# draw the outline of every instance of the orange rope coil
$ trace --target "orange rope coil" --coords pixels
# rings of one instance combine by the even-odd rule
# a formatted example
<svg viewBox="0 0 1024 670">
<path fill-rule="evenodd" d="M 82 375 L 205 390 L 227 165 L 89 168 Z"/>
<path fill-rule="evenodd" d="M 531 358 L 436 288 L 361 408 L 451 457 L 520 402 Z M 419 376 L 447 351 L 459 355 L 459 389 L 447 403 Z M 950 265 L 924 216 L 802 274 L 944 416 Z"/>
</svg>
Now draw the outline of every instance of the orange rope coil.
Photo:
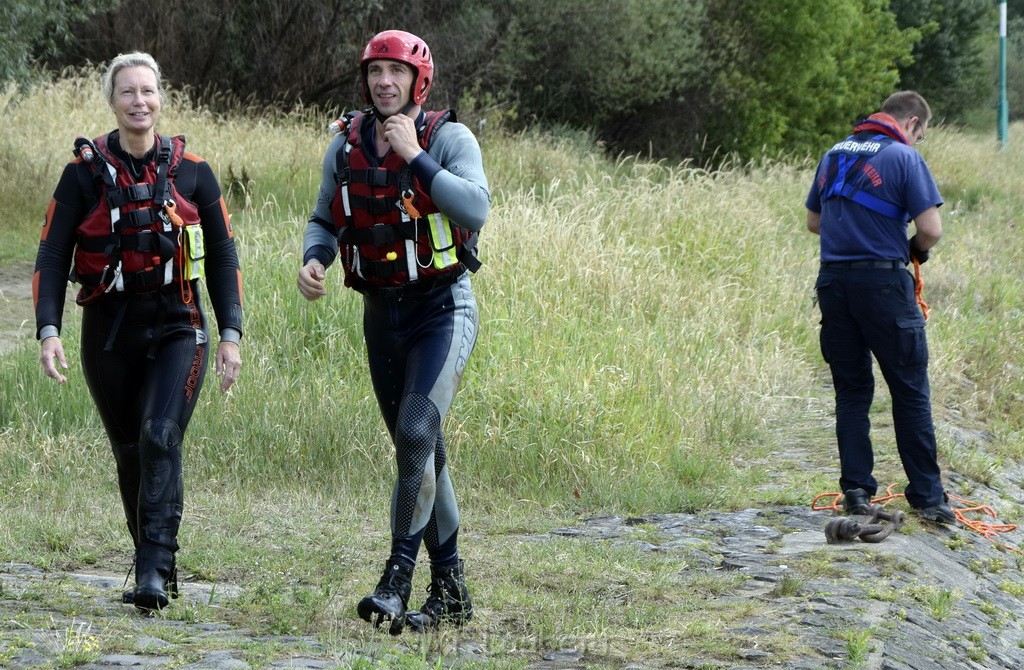
<svg viewBox="0 0 1024 670">
<path fill-rule="evenodd" d="M 977 533 L 1000 548 L 1019 553 L 1024 553 L 1021 549 L 1003 540 L 1000 536 L 1017 530 L 1017 524 L 993 522 L 967 518 L 966 513 L 977 513 L 988 517 L 997 518 L 996 512 L 991 506 L 979 504 L 951 494 L 947 494 L 950 499 L 964 504 L 960 507 L 951 507 L 955 517 L 960 524 L 967 529 Z M 842 511 L 841 504 L 843 493 L 830 492 L 816 495 L 811 504 L 811 510 L 822 511 L 832 510 L 838 512 Z M 898 484 L 892 483 L 886 489 L 886 494 L 871 499 L 871 504 L 878 504 L 884 507 L 891 500 L 905 496 L 899 493 L 893 493 L 892 489 Z M 818 501 L 829 496 L 833 499 L 830 505 L 819 506 Z"/>
<path fill-rule="evenodd" d="M 924 284 L 920 269 L 920 262 L 915 258 L 913 258 L 915 285 L 915 296 L 917 303 L 921 310 L 925 321 L 927 321 L 929 316 L 929 307 L 923 298 L 923 292 Z"/>
</svg>

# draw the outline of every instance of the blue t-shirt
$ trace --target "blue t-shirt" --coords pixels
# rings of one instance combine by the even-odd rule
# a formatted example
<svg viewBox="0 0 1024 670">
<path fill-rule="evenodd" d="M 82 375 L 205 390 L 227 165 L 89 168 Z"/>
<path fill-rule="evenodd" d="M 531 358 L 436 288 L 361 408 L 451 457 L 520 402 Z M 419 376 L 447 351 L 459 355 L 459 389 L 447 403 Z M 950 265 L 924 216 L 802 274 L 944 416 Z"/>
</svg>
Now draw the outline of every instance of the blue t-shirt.
<svg viewBox="0 0 1024 670">
<path fill-rule="evenodd" d="M 808 209 L 821 214 L 820 238 L 820 258 L 821 262 L 864 260 L 898 260 L 908 263 L 907 221 L 886 216 L 844 197 L 833 197 L 821 203 L 821 190 L 826 187 L 830 157 L 842 152 L 849 139 L 836 144 L 821 160 L 805 203 Z M 933 206 L 941 206 L 942 200 L 932 176 L 922 156 L 910 146 L 893 140 L 872 156 L 857 174 L 848 176 L 847 181 L 866 193 L 902 208 L 913 218 Z M 867 140 L 872 134 L 860 133 L 855 140 Z"/>
</svg>

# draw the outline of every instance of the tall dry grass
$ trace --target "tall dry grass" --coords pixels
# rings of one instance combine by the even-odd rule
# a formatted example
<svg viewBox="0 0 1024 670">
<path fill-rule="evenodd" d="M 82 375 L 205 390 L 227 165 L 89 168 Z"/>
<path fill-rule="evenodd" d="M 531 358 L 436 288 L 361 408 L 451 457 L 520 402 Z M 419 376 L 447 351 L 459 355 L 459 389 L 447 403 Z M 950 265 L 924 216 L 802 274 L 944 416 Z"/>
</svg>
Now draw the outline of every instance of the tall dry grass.
<svg viewBox="0 0 1024 670">
<path fill-rule="evenodd" d="M 473 279 L 482 309 L 482 335 L 448 425 L 456 480 L 470 510 L 504 510 L 518 500 L 525 508 L 573 513 L 667 511 L 801 501 L 834 483 L 834 444 L 830 428 L 831 390 L 817 347 L 817 314 L 811 303 L 817 240 L 804 230 L 804 199 L 813 161 L 736 165 L 713 172 L 632 157 L 606 158 L 585 133 L 481 134 L 494 205 L 482 241 L 483 270 Z M 228 399 L 208 388 L 187 440 L 191 476 L 237 489 L 293 488 L 360 491 L 360 500 L 386 495 L 391 479 L 391 448 L 377 413 L 363 360 L 359 301 L 332 271 L 329 298 L 311 305 L 294 288 L 304 226 L 317 187 L 328 118 L 310 109 L 287 116 L 215 116 L 171 90 L 159 129 L 188 135 L 190 149 L 209 160 L 229 197 L 247 291 L 243 380 Z M 935 127 L 923 149 L 946 197 L 946 237 L 925 269 L 936 406 L 946 468 L 957 469 L 960 442 L 982 434 L 994 461 L 1021 457 L 1020 280 L 1024 251 L 1013 231 L 1023 203 L 1014 178 L 1022 162 L 1019 148 L 997 153 L 992 140 Z M 0 102 L 8 132 L 0 136 L 0 192 L 6 231 L 1 260 L 32 257 L 37 224 L 76 135 L 108 131 L 111 120 L 92 73 L 56 79 L 24 97 L 9 89 Z M 0 412 L 7 491 L 57 468 L 106 481 L 105 444 L 77 371 L 63 389 L 42 379 L 29 342 L 20 354 L 0 359 L 5 381 Z M 882 476 L 903 476 L 892 454 L 881 455 Z M 875 420 L 885 429 L 886 398 L 881 388 Z M 68 338 L 76 338 L 75 307 L 68 305 Z"/>
</svg>

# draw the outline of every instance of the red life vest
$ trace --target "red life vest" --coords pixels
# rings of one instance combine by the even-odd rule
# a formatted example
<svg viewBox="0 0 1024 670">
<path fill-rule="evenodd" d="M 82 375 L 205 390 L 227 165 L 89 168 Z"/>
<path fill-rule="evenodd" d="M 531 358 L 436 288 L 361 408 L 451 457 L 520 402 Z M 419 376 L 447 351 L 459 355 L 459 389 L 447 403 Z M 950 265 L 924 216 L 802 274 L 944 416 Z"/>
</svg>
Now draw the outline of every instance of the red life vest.
<svg viewBox="0 0 1024 670">
<path fill-rule="evenodd" d="M 439 210 L 414 176 L 408 164 L 396 153 L 390 151 L 379 165 L 361 145 L 361 131 L 376 120 L 372 113 L 361 112 L 346 116 L 336 122 L 340 130 L 347 133 L 347 143 L 337 154 L 336 176 L 337 188 L 331 206 L 338 236 L 340 254 L 345 272 L 345 284 L 361 292 L 406 285 L 413 282 L 427 282 L 445 277 L 458 278 L 467 268 L 474 272 L 481 266 L 474 254 L 476 235 L 454 225 Z M 455 119 L 453 110 L 426 113 L 424 122 L 417 130 L 421 147 L 427 151 L 437 129 L 446 121 Z"/>
<path fill-rule="evenodd" d="M 182 237 L 186 226 L 198 226 L 200 222 L 196 205 L 182 197 L 174 185 L 175 173 L 184 153 L 185 136 L 158 136 L 157 161 L 146 164 L 139 182 L 134 179 L 128 166 L 109 150 L 109 134 L 91 141 L 79 137 L 75 143 L 75 155 L 89 163 L 98 187 L 98 202 L 78 226 L 73 279 L 82 285 L 76 301 L 84 306 L 110 291 L 145 292 L 182 281 L 184 258 Z M 189 303 L 192 294 L 183 285 L 183 299 Z"/>
</svg>

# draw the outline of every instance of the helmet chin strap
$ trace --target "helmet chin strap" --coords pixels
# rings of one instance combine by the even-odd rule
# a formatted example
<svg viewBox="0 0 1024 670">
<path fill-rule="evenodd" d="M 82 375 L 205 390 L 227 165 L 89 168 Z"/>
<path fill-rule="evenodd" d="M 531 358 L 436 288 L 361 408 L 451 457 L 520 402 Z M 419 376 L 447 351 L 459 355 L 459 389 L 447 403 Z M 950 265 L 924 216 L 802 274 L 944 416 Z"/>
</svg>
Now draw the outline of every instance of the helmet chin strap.
<svg viewBox="0 0 1024 670">
<path fill-rule="evenodd" d="M 389 117 L 384 115 L 377 107 L 376 105 L 372 105 L 372 111 L 376 119 L 383 124 Z M 411 99 L 398 113 L 399 114 L 405 115 L 415 106 Z"/>
</svg>

